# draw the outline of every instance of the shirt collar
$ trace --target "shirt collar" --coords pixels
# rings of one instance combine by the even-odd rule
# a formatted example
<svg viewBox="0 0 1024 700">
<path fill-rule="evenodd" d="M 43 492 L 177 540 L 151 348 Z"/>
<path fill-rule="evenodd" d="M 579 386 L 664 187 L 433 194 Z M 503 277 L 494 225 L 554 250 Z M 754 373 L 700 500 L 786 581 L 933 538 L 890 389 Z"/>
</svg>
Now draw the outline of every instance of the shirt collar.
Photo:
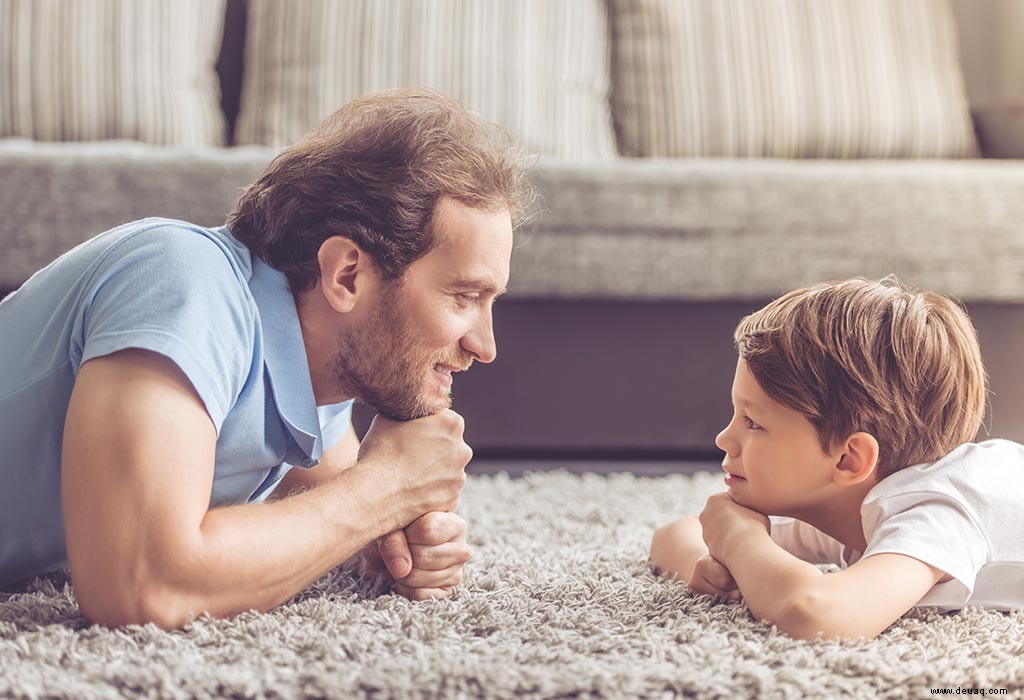
<svg viewBox="0 0 1024 700">
<path fill-rule="evenodd" d="M 323 443 L 306 353 L 294 298 L 288 286 L 286 276 L 255 255 L 252 258 L 252 276 L 248 284 L 259 311 L 262 330 L 263 351 L 267 373 L 278 412 L 295 441 L 311 460 L 318 460 L 322 457 Z"/>
</svg>

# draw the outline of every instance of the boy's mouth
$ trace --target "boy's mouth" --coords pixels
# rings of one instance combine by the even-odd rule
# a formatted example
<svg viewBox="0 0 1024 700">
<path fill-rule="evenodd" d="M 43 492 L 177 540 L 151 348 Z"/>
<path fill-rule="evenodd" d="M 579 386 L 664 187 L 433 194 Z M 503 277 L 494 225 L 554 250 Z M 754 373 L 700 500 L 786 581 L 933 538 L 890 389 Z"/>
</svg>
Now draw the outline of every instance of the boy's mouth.
<svg viewBox="0 0 1024 700">
<path fill-rule="evenodd" d="M 742 476 L 731 471 L 723 466 L 723 469 L 726 473 L 725 481 L 726 485 L 735 485 L 747 482 L 746 481 L 746 478 Z"/>
</svg>

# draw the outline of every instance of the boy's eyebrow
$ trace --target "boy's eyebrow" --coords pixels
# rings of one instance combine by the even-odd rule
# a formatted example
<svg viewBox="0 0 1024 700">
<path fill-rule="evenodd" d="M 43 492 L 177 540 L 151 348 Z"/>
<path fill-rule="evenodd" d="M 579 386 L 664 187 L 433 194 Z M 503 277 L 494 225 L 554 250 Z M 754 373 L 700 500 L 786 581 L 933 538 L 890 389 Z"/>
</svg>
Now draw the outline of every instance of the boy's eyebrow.
<svg viewBox="0 0 1024 700">
<path fill-rule="evenodd" d="M 747 408 L 759 409 L 761 407 L 754 402 L 746 398 L 739 398 L 735 403 L 736 406 Z"/>
</svg>

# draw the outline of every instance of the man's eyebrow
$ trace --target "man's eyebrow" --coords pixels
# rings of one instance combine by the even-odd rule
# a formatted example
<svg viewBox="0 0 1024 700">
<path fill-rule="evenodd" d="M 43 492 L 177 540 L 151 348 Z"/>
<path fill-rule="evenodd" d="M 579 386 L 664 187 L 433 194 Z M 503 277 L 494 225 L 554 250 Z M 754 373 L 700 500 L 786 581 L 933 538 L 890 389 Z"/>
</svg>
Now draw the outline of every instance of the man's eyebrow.
<svg viewBox="0 0 1024 700">
<path fill-rule="evenodd" d="M 451 282 L 451 286 L 455 288 L 476 290 L 486 294 L 493 294 L 496 296 L 500 296 L 504 294 L 508 291 L 508 287 L 506 286 L 499 290 L 491 283 L 481 279 L 469 278 L 457 278 Z"/>
</svg>

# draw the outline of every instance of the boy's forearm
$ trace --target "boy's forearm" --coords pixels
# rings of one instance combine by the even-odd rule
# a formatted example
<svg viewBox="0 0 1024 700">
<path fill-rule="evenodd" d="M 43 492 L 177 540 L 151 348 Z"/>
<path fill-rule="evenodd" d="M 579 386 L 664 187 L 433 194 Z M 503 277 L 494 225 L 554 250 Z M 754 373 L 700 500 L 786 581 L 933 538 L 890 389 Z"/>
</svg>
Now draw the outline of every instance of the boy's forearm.
<svg viewBox="0 0 1024 700">
<path fill-rule="evenodd" d="M 776 544 L 765 531 L 752 537 L 746 537 L 734 543 L 719 558 L 732 574 L 752 614 L 759 619 L 773 623 L 781 630 L 792 636 L 805 638 L 814 636 L 814 621 L 807 618 L 807 608 L 803 603 L 807 592 L 819 582 L 823 574 L 818 568 L 791 555 Z"/>
</svg>

